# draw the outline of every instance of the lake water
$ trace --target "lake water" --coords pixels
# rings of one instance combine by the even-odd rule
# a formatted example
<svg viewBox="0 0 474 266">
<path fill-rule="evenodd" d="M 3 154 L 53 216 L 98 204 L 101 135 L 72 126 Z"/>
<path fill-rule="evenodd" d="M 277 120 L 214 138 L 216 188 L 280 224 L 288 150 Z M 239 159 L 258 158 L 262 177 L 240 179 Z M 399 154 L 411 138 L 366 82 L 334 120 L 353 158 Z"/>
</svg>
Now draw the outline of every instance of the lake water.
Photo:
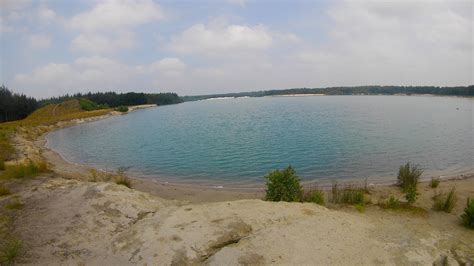
<svg viewBox="0 0 474 266">
<path fill-rule="evenodd" d="M 399 165 L 409 161 L 419 164 L 425 171 L 425 176 L 468 172 L 474 170 L 474 131 L 473 100 L 453 97 L 387 96 L 311 96 L 305 97 L 274 97 L 209 100 L 145 109 L 95 122 L 82 124 L 50 133 L 47 137 L 49 147 L 57 151 L 67 160 L 107 170 L 113 170 L 120 166 L 131 167 L 129 171 L 133 175 L 173 182 L 198 183 L 217 185 L 246 185 L 264 182 L 263 176 L 271 170 L 292 164 L 303 181 L 363 178 L 386 180 L 395 178 Z"/>
</svg>

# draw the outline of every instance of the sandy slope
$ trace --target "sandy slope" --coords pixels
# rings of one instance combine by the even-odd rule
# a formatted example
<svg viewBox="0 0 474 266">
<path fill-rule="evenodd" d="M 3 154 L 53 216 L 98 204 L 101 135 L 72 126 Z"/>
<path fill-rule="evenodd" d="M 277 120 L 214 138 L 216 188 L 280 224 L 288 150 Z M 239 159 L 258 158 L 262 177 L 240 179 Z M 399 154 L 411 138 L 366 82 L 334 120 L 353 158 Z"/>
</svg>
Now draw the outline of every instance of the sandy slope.
<svg viewBox="0 0 474 266">
<path fill-rule="evenodd" d="M 242 200 L 213 203 L 189 204 L 183 202 L 166 200 L 115 184 L 87 182 L 58 178 L 42 177 L 11 188 L 21 197 L 26 207 L 17 213 L 15 229 L 23 240 L 27 251 L 20 260 L 19 264 L 52 265 L 64 264 L 111 265 L 145 264 L 149 265 L 190 264 L 231 265 L 244 264 L 335 264 L 342 265 L 395 264 L 400 265 L 413 264 L 428 265 L 444 254 L 462 261 L 474 261 L 474 231 L 466 229 L 459 225 L 457 214 L 450 214 L 429 212 L 424 215 L 402 212 L 384 211 L 375 206 L 369 207 L 365 213 L 358 213 L 351 207 L 346 207 L 341 210 L 331 210 L 311 203 L 276 203 L 257 200 Z M 474 179 L 460 181 L 459 185 L 472 184 Z M 1 205 L 9 199 L 1 199 Z"/>
</svg>

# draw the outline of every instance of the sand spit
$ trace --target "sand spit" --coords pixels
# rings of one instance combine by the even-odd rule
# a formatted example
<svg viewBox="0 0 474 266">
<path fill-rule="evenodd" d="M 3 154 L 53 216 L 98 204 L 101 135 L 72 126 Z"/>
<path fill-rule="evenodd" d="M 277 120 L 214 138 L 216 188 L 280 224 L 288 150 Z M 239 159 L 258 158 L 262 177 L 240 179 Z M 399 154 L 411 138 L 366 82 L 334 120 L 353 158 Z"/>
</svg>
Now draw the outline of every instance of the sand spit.
<svg viewBox="0 0 474 266">
<path fill-rule="evenodd" d="M 375 204 L 391 195 L 404 199 L 398 188 L 392 186 L 372 187 L 369 196 L 373 204 L 367 206 L 364 212 L 359 212 L 352 206 L 332 206 L 328 208 L 309 203 L 266 202 L 259 199 L 262 191 L 252 194 L 236 191 L 208 190 L 181 190 L 159 184 L 162 190 L 150 188 L 149 183 L 141 183 L 137 180 L 132 181 L 132 189 L 109 182 L 90 182 L 89 169 L 60 160 L 60 156 L 44 148 L 44 138 L 32 141 L 20 133 L 15 138 L 16 146 L 21 156 L 28 158 L 38 156 L 47 159 L 54 171 L 31 180 L 3 182 L 12 191 L 11 195 L 0 197 L 0 210 L 5 211 L 4 205 L 17 198 L 25 204 L 23 208 L 10 213 L 14 219 L 13 231 L 23 241 L 24 249 L 16 263 L 27 265 L 246 265 L 302 265 L 384 265 L 443 265 L 447 261 L 454 265 L 459 264 L 471 265 L 474 261 L 474 231 L 461 226 L 459 217 L 463 210 L 467 197 L 474 198 L 474 176 L 469 175 L 442 182 L 436 191 L 446 191 L 453 186 L 457 187 L 458 202 L 452 213 L 435 212 L 431 209 L 434 190 L 425 183 L 419 184 L 420 196 L 415 205 L 424 209 L 418 212 L 385 210 Z M 180 193 L 191 193 L 180 200 L 170 200 Z M 54 129 L 57 125 L 41 132 Z"/>
</svg>

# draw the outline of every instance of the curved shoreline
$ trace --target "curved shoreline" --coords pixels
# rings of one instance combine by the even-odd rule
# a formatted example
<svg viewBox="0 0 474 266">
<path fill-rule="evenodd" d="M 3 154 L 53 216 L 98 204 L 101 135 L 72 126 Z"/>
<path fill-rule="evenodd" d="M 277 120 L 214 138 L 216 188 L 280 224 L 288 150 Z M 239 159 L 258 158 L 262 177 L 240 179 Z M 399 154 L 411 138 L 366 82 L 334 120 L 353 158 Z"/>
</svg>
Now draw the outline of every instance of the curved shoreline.
<svg viewBox="0 0 474 266">
<path fill-rule="evenodd" d="M 221 186 L 206 184 L 201 184 L 181 182 L 173 182 L 162 180 L 158 177 L 155 179 L 143 177 L 132 176 L 130 176 L 133 188 L 142 191 L 167 199 L 178 200 L 182 200 L 194 202 L 207 202 L 232 200 L 261 198 L 264 196 L 265 188 L 263 184 L 252 186 L 226 186 L 226 183 Z M 117 115 L 124 115 L 135 110 L 156 106 L 135 106 L 130 108 L 130 111 L 124 114 L 115 112 L 100 116 L 63 122 L 58 123 L 52 126 L 35 140 L 34 144 L 48 163 L 52 164 L 55 171 L 61 174 L 72 178 L 83 179 L 89 176 L 92 168 L 101 172 L 105 171 L 89 166 L 69 161 L 63 157 L 60 153 L 47 146 L 47 140 L 46 135 L 54 131 L 73 126 L 83 123 L 96 121 L 108 118 Z M 433 176 L 439 177 L 444 180 L 471 178 L 474 177 L 474 172 L 470 171 L 453 174 L 445 173 L 441 176 L 433 174 L 423 178 L 421 181 L 426 183 Z M 388 180 L 387 177 L 374 177 L 369 179 L 369 185 L 382 187 L 394 185 L 396 176 L 392 180 Z M 323 179 L 319 182 L 311 181 L 302 182 L 303 186 L 310 187 L 316 184 L 321 188 L 325 189 L 329 189 L 331 184 L 330 180 Z M 351 179 L 340 180 L 339 183 L 362 183 L 366 179 L 357 178 Z"/>
</svg>

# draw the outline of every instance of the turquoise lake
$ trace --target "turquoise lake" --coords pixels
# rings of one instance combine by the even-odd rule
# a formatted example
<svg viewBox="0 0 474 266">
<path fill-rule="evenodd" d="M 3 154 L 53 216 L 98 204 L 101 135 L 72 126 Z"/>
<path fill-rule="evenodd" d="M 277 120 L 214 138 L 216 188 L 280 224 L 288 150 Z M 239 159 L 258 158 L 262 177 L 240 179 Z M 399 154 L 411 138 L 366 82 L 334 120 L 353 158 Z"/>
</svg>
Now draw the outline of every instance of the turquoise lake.
<svg viewBox="0 0 474 266">
<path fill-rule="evenodd" d="M 418 164 L 425 170 L 425 177 L 432 175 L 450 175 L 474 171 L 474 131 L 473 100 L 464 98 L 419 96 L 306 96 L 302 97 L 275 97 L 220 99 L 200 101 L 139 110 L 126 115 L 116 116 L 55 131 L 47 135 L 47 145 L 62 155 L 66 160 L 111 171 L 121 166 L 128 167 L 130 175 L 173 182 L 220 185 L 251 185 L 264 183 L 264 175 L 273 169 L 286 167 L 290 163 L 303 181 L 321 181 L 351 179 L 395 180 L 399 165 L 409 161 Z"/>
</svg>

